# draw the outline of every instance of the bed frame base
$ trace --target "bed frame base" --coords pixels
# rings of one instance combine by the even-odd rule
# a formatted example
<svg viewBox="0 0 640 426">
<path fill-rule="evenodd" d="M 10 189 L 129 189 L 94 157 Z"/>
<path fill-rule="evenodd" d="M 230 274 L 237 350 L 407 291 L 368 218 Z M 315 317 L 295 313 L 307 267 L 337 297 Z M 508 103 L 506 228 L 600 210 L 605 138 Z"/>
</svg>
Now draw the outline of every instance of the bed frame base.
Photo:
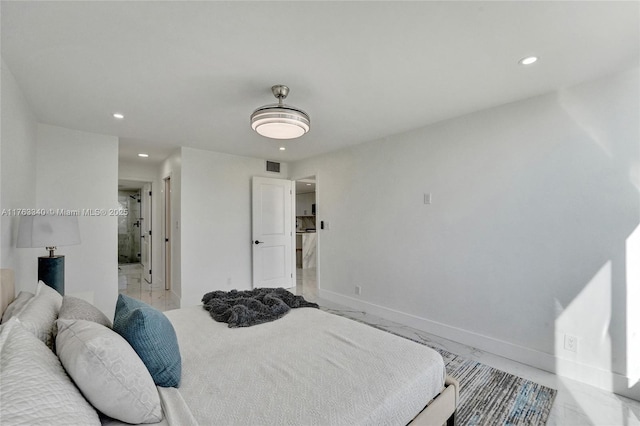
<svg viewBox="0 0 640 426">
<path fill-rule="evenodd" d="M 455 414 L 457 405 L 459 398 L 459 384 L 457 380 L 447 375 L 445 382 L 445 388 L 408 424 L 412 426 L 441 426 L 445 424 L 448 426 L 456 426 L 456 421 Z"/>
</svg>

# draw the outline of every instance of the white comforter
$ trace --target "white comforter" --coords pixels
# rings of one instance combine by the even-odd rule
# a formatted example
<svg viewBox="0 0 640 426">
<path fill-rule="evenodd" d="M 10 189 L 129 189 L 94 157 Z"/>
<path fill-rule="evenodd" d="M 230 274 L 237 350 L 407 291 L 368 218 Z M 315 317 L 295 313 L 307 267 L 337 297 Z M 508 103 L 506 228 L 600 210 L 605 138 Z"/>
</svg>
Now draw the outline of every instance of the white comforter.
<svg viewBox="0 0 640 426">
<path fill-rule="evenodd" d="M 406 425 L 444 386 L 445 368 L 441 356 L 430 348 L 351 320 L 310 308 L 295 309 L 280 320 L 246 328 L 228 328 L 227 324 L 215 322 L 201 306 L 164 312 L 173 324 L 178 336 L 183 363 L 180 389 L 160 389 L 165 414 L 170 424 L 232 425 L 304 425 L 321 424 Z"/>
</svg>

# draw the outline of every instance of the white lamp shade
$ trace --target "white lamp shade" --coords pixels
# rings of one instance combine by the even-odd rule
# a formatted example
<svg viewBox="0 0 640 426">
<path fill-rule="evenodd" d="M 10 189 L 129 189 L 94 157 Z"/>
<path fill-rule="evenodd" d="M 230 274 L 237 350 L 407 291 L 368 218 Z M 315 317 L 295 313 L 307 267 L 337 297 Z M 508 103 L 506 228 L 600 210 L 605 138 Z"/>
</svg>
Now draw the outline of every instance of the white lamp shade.
<svg viewBox="0 0 640 426">
<path fill-rule="evenodd" d="M 18 233 L 17 248 L 23 248 L 55 247 L 80 244 L 80 239 L 78 221 L 77 216 L 21 216 Z"/>
</svg>

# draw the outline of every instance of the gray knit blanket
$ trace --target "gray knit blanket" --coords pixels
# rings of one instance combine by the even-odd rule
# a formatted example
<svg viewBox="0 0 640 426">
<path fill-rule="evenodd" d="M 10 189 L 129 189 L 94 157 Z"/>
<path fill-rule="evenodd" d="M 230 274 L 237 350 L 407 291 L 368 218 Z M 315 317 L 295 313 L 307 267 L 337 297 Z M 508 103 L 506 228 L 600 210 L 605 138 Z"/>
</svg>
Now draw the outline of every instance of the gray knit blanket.
<svg viewBox="0 0 640 426">
<path fill-rule="evenodd" d="M 228 292 L 220 291 L 214 291 L 205 294 L 202 299 L 204 309 L 208 311 L 213 319 L 219 322 L 226 322 L 230 328 L 241 327 L 246 327 L 276 320 L 284 316 L 293 308 L 309 307 L 318 308 L 317 304 L 306 301 L 302 296 L 295 295 L 283 288 L 258 288 L 253 290 L 243 291 L 232 290 Z"/>
</svg>

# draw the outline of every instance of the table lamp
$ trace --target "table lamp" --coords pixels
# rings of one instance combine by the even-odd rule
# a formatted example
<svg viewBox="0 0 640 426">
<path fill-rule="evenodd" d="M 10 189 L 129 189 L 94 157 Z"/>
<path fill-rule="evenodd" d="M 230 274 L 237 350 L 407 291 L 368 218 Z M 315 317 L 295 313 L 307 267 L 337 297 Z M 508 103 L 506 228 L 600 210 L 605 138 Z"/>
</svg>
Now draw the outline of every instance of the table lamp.
<svg viewBox="0 0 640 426">
<path fill-rule="evenodd" d="M 80 244 L 78 220 L 77 216 L 37 216 L 22 216 L 19 224 L 17 244 L 17 248 L 38 248 L 43 247 L 49 250 L 49 256 L 38 257 L 38 279 L 54 289 L 64 296 L 64 255 L 54 255 L 56 247 Z"/>
</svg>

